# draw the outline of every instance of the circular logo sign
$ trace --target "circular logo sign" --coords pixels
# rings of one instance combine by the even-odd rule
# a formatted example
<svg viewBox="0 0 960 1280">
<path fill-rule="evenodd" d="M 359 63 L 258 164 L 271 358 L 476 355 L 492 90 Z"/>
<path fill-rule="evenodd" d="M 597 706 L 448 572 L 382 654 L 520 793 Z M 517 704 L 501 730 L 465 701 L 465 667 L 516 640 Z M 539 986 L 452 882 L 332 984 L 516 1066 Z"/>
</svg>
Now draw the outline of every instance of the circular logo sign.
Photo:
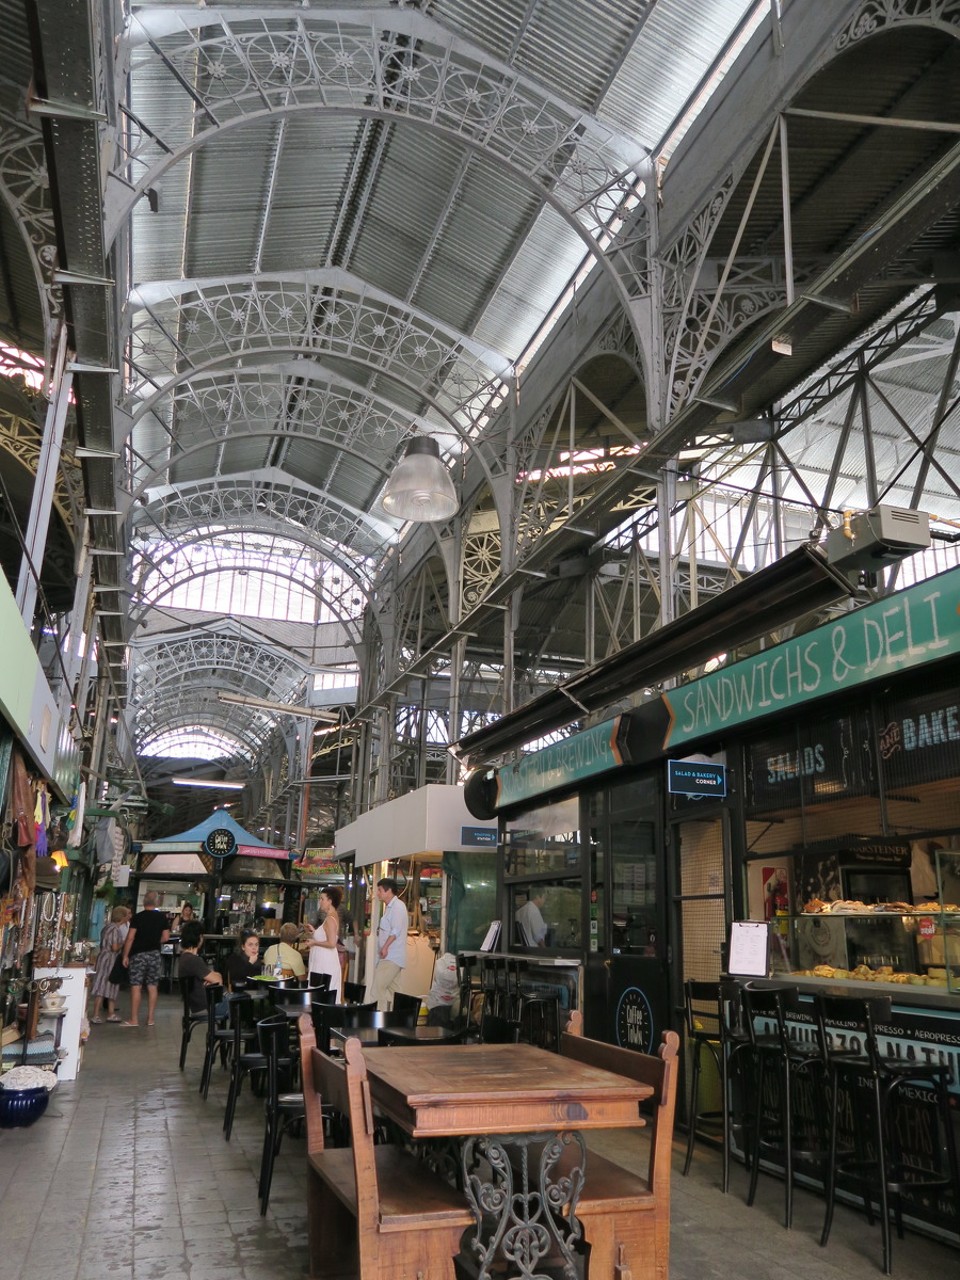
<svg viewBox="0 0 960 1280">
<path fill-rule="evenodd" d="M 618 1046 L 649 1054 L 653 1052 L 653 1020 L 652 1011 L 648 998 L 642 990 L 636 987 L 628 987 L 622 993 L 618 1005 L 616 1019 L 616 1036 Z"/>
<path fill-rule="evenodd" d="M 228 828 L 215 828 L 208 833 L 203 843 L 204 851 L 209 855 L 219 858 L 228 857 L 236 851 L 238 842 L 233 832 Z"/>
</svg>

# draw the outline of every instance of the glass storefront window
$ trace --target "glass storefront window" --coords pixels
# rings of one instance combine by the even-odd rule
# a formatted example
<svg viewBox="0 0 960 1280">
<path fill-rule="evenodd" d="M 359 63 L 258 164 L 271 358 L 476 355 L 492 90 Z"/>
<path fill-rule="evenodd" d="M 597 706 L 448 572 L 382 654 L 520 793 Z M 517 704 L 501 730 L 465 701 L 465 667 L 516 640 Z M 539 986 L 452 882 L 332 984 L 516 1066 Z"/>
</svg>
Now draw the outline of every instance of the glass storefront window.
<svg viewBox="0 0 960 1280">
<path fill-rule="evenodd" d="M 514 946 L 533 948 L 542 946 L 551 949 L 579 948 L 581 944 L 581 879 L 577 877 L 566 879 L 553 879 L 510 884 L 508 901 L 514 924 Z"/>
<path fill-rule="evenodd" d="M 505 855 L 504 877 L 507 893 L 507 909 L 512 946 L 524 948 L 579 949 L 582 941 L 582 876 L 578 797 L 571 797 L 529 812 L 507 822 L 504 851 Z"/>
<path fill-rule="evenodd" d="M 656 823 L 652 820 L 654 793 L 648 782 L 611 788 L 609 794 L 609 864 L 611 884 L 611 949 L 614 954 L 625 953 L 656 956 L 660 913 L 656 835 Z"/>
<path fill-rule="evenodd" d="M 505 837 L 505 874 L 508 879 L 525 876 L 561 873 L 573 869 L 580 870 L 579 806 L 576 796 L 558 803 L 530 811 L 508 822 Z"/>
<path fill-rule="evenodd" d="M 590 895 L 588 917 L 589 938 L 588 948 L 592 953 L 605 949 L 605 916 L 606 884 L 604 851 L 601 836 L 604 802 L 604 792 L 597 791 L 590 795 L 588 802 Z"/>
</svg>

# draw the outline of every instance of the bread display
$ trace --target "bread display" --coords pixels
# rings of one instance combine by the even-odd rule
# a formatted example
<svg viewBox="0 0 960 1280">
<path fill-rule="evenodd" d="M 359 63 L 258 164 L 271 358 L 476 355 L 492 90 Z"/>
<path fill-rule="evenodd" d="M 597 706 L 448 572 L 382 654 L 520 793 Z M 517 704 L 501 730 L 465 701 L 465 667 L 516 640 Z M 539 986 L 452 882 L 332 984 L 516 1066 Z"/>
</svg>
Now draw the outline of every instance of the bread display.
<svg viewBox="0 0 960 1280">
<path fill-rule="evenodd" d="M 883 902 L 868 905 L 858 900 L 849 900 L 839 899 L 827 902 L 815 897 L 807 901 L 802 908 L 803 914 L 858 915 L 881 914 L 922 915 L 960 912 L 960 905 L 952 903 L 941 903 L 930 901 L 914 904 L 897 901 Z"/>
</svg>

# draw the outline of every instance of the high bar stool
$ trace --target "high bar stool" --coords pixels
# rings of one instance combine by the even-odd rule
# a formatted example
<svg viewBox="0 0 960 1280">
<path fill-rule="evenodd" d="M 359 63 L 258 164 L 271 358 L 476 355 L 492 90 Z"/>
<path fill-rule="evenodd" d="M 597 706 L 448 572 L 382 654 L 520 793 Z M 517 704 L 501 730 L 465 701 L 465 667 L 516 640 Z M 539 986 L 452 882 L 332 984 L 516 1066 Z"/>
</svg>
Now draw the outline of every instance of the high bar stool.
<svg viewBox="0 0 960 1280">
<path fill-rule="evenodd" d="M 792 1224 L 794 1175 L 798 1158 L 814 1159 L 822 1166 L 827 1157 L 826 1134 L 822 1126 L 825 1071 L 824 1056 L 818 1038 L 812 1043 L 792 1038 L 788 1031 L 786 1013 L 800 1008 L 796 988 L 791 986 L 758 987 L 748 983 L 743 989 L 748 1032 L 756 1073 L 751 1133 L 752 1145 L 748 1206 L 754 1203 L 759 1176 L 762 1148 L 771 1148 L 782 1154 L 785 1186 L 784 1225 L 788 1230 Z M 817 1119 L 813 1145 L 798 1146 L 795 1131 L 795 1091 L 798 1077 L 808 1077 L 815 1096 L 811 1112 Z M 769 1081 L 775 1081 L 776 1098 L 771 1098 L 766 1087 Z M 768 1030 L 760 1030 L 757 1019 L 765 1019 L 773 1026 Z"/>
<path fill-rule="evenodd" d="M 744 983 L 741 979 L 727 977 L 720 979 L 718 1013 L 722 1052 L 721 1058 L 722 1130 L 722 1192 L 726 1194 L 729 1188 L 732 1136 L 735 1129 L 743 1136 L 748 1129 L 744 1118 L 747 1094 L 746 1085 L 752 1060 L 752 1045 L 746 1026 L 743 996 Z"/>
<path fill-rule="evenodd" d="M 722 1014 L 719 982 L 700 981 L 691 979 L 684 983 L 687 1048 L 692 1063 L 687 1145 L 682 1175 L 687 1176 L 692 1159 L 699 1122 L 703 1120 L 725 1120 L 726 1108 L 724 1054 L 722 1039 Z M 702 1056 L 705 1050 L 713 1060 L 721 1086 L 721 1111 L 700 1110 L 700 1091 Z"/>
<path fill-rule="evenodd" d="M 890 1024 L 892 1001 L 888 996 L 863 998 L 815 994 L 814 1004 L 830 1080 L 829 1158 L 825 1183 L 826 1207 L 820 1245 L 826 1245 L 831 1230 L 838 1178 L 850 1173 L 859 1183 L 869 1222 L 873 1221 L 873 1198 L 878 1199 L 885 1275 L 892 1272 L 892 1244 L 890 1230 L 891 1201 L 898 1234 L 902 1238 L 902 1192 L 949 1188 L 954 1198 L 958 1232 L 960 1228 L 960 1172 L 949 1099 L 950 1067 L 945 1064 L 908 1061 L 884 1057 L 878 1041 L 878 1028 Z M 934 1095 L 939 1131 L 932 1148 L 939 1153 L 938 1171 L 911 1164 L 901 1149 L 895 1115 L 903 1098 L 902 1087 L 920 1084 Z M 843 1083 L 857 1099 L 869 1090 L 870 1102 L 852 1107 L 854 1149 L 838 1152 L 840 1117 L 839 1097 Z"/>
</svg>

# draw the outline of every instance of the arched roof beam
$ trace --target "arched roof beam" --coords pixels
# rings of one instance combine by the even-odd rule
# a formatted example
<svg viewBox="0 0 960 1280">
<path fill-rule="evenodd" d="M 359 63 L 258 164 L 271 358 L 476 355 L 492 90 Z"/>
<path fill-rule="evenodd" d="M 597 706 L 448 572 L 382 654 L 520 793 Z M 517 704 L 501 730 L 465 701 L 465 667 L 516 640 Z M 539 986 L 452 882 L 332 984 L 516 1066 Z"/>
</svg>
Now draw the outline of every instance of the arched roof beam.
<svg viewBox="0 0 960 1280">
<path fill-rule="evenodd" d="M 258 766 L 251 763 L 251 757 L 258 757 L 268 749 L 271 733 L 266 730 L 262 733 L 252 731 L 249 722 L 245 732 L 239 728 L 237 722 L 220 721 L 206 710 L 202 721 L 189 709 L 181 709 L 179 703 L 173 711 L 165 712 L 162 722 L 158 715 L 144 713 L 144 708 L 138 712 L 135 727 L 138 755 L 149 754 L 150 744 L 165 736 L 183 730 L 227 740 L 236 747 L 231 755 L 217 758 L 229 763 L 243 764 L 255 774 Z"/>
<path fill-rule="evenodd" d="M 36 284 L 44 332 L 44 361 L 47 379 L 51 375 L 54 329 L 63 313 L 63 298 L 61 288 L 52 282 L 57 259 L 56 234 L 49 196 L 49 182 L 42 134 L 24 122 L 22 116 L 0 105 L 0 198 L 7 207 L 24 244 Z M 0 77 L 0 97 L 16 103 L 22 113 L 23 85 L 14 86 Z"/>
<path fill-rule="evenodd" d="M 312 668 L 289 651 L 270 644 L 262 638 L 249 635 L 230 619 L 221 619 L 217 630 L 196 627 L 185 633 L 164 633 L 135 641 L 138 658 L 138 686 L 152 670 L 157 670 L 161 660 L 175 664 L 180 671 L 225 671 L 240 677 L 245 684 L 258 683 L 263 686 L 263 696 L 281 700 L 289 695 L 312 674 Z"/>
<path fill-rule="evenodd" d="M 247 515 L 260 511 L 259 503 L 272 504 L 275 519 L 263 522 L 260 527 L 274 527 L 285 536 L 318 548 L 368 589 L 374 567 L 365 562 L 381 555 L 387 517 L 380 523 L 309 485 L 275 469 L 269 468 L 233 476 L 179 484 L 174 488 L 157 489 L 149 502 L 132 508 L 135 532 L 148 521 L 156 528 L 158 537 L 182 538 L 208 526 L 232 527 L 238 519 L 245 524 Z M 370 533 L 365 552 L 359 533 L 369 528 Z"/>
<path fill-rule="evenodd" d="M 144 282 L 131 289 L 124 308 L 123 337 L 130 338 L 134 354 L 146 344 L 156 347 L 161 337 L 169 346 L 166 368 L 171 375 L 197 344 L 223 338 L 223 321 L 257 320 L 257 329 L 291 334 L 312 324 L 316 307 L 328 308 L 346 298 L 355 298 L 354 323 L 357 331 L 349 340 L 367 345 L 375 338 L 377 347 L 420 341 L 443 342 L 450 354 L 466 371 L 463 382 L 480 390 L 493 381 L 513 376 L 513 364 L 506 355 L 487 347 L 404 300 L 375 287 L 341 267 Z M 249 298 L 252 304 L 247 312 L 237 314 L 236 298 Z M 178 339 L 177 330 L 182 328 L 187 340 Z"/>
<path fill-rule="evenodd" d="M 235 566 L 224 565 L 217 567 L 188 572 L 167 581 L 162 590 L 148 601 L 142 598 L 131 600 L 129 614 L 132 635 L 140 625 L 161 602 L 178 588 L 191 582 L 214 576 L 235 572 Z M 271 577 L 290 582 L 302 588 L 305 594 L 317 596 L 317 592 L 309 582 L 292 573 L 287 573 L 267 567 L 257 568 L 256 572 L 264 577 Z M 324 593 L 320 591 L 319 596 L 324 599 L 347 634 L 351 644 L 358 645 L 360 638 L 357 620 L 342 614 Z"/>
<path fill-rule="evenodd" d="M 221 538 L 247 534 L 260 535 L 269 532 L 287 541 L 295 542 L 317 553 L 334 565 L 346 576 L 353 589 L 366 596 L 373 590 L 369 574 L 361 575 L 356 565 L 345 556 L 340 548 L 318 537 L 312 537 L 291 529 L 277 521 L 263 521 L 256 523 L 245 520 L 236 520 L 223 526 L 204 529 L 170 538 L 180 551 L 206 543 L 211 543 Z M 141 578 L 152 572 L 162 572 L 157 564 L 144 549 L 134 548 L 134 555 L 139 551 L 143 570 Z M 139 578 L 134 578 L 135 587 Z"/>
<path fill-rule="evenodd" d="M 222 11 L 205 8 L 135 13 L 117 51 L 118 101 L 125 101 L 125 80 L 146 45 L 170 73 L 166 109 L 177 91 L 184 93 L 184 125 L 175 144 L 136 124 L 117 138 L 117 165 L 109 176 L 105 205 L 106 237 L 111 244 L 136 203 L 163 173 L 213 137 L 244 122 L 306 112 L 325 111 L 407 123 L 443 133 L 507 170 L 558 212 L 608 272 L 626 307 L 631 297 L 650 292 L 646 252 L 622 254 L 607 233 L 612 222 L 638 201 L 638 181 L 652 176 L 648 150 L 481 49 L 458 38 L 433 19 L 408 8 L 316 13 L 299 10 L 263 12 L 243 30 L 232 30 Z"/>
<path fill-rule="evenodd" d="M 173 395 L 174 402 L 203 403 L 197 388 L 207 389 L 218 402 L 215 406 L 224 413 L 231 407 L 230 388 L 238 392 L 241 385 L 240 374 L 258 371 L 274 371 L 285 366 L 255 362 L 252 366 L 244 365 L 237 371 L 237 364 L 250 354 L 258 358 L 268 353 L 255 352 L 239 352 L 225 358 L 223 364 L 215 364 L 173 380 L 141 403 L 135 412 L 131 433 L 147 414 L 151 414 L 172 441 L 174 433 L 159 411 L 165 397 L 183 388 L 182 395 Z M 428 391 L 414 383 L 401 380 L 392 372 L 376 369 L 381 376 L 398 381 L 430 406 L 476 459 L 489 483 L 504 470 L 502 458 L 493 450 L 470 436 L 454 418 L 450 417 Z M 310 382 L 315 371 L 320 373 L 319 381 L 332 390 L 340 383 L 351 384 L 308 358 L 291 362 L 290 375 Z M 165 447 L 150 457 L 137 455 L 138 471 L 149 468 L 151 475 L 141 479 L 132 496 L 136 497 L 150 486 L 152 475 L 165 470 L 171 460 L 169 450 Z M 179 451 L 175 457 L 183 458 L 199 450 L 224 443 L 226 438 L 223 428 L 226 418 L 219 424 L 204 412 L 203 418 L 210 436 L 194 447 Z M 401 441 L 420 434 L 440 435 L 443 431 L 428 418 L 410 414 L 408 430 L 400 437 Z M 311 438 L 296 422 L 290 431 L 279 431 L 274 424 L 265 424 L 264 431 L 250 434 L 288 435 L 292 438 Z M 350 449 L 349 437 L 331 436 L 323 426 L 324 436 L 317 435 L 316 439 L 328 439 L 340 449 Z M 370 455 L 360 443 L 358 456 L 370 463 Z M 397 453 L 396 447 L 389 455 L 391 462 Z M 391 523 L 385 515 L 380 523 Z M 228 391 L 221 389 L 224 382 Z"/>
<path fill-rule="evenodd" d="M 129 359 L 139 378 L 127 390 L 122 404 L 135 425 L 173 388 L 203 373 L 244 361 L 243 369 L 284 367 L 289 376 L 301 376 L 300 364 L 325 356 L 346 361 L 386 377 L 410 389 L 430 404 L 466 445 L 474 443 L 494 405 L 506 395 L 508 372 L 492 375 L 465 356 L 464 351 L 439 325 L 422 323 L 409 308 L 400 313 L 371 312 L 365 297 L 344 293 L 307 297 L 283 284 L 273 289 L 273 279 L 217 294 L 212 290 L 188 302 L 178 300 L 176 314 L 165 319 L 151 312 L 147 320 L 132 325 L 128 335 Z M 343 380 L 352 393 L 371 396 L 370 390 Z M 188 341 L 177 336 L 177 330 L 191 333 Z"/>
</svg>

